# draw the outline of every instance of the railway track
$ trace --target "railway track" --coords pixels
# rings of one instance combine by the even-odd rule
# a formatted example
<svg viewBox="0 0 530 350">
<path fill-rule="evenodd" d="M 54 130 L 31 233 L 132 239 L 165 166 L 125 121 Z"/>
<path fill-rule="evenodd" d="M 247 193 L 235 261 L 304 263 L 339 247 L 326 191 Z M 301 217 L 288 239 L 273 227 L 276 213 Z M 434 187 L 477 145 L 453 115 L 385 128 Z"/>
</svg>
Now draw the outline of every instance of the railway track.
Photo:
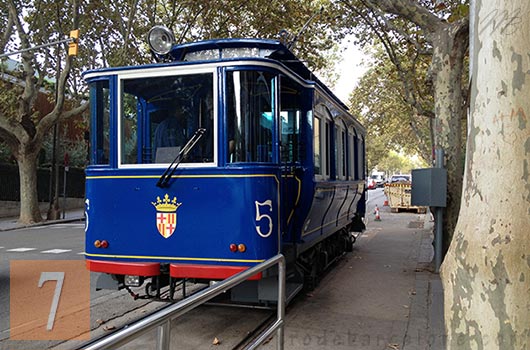
<svg viewBox="0 0 530 350">
<path fill-rule="evenodd" d="M 244 349 L 250 344 L 269 326 L 273 323 L 276 317 L 276 312 L 271 310 L 257 309 L 244 309 L 240 308 L 234 309 L 227 306 L 217 306 L 205 305 L 199 307 L 180 319 L 172 321 L 171 334 L 172 341 L 178 341 L 179 347 L 189 349 L 201 349 L 211 344 L 217 344 L 219 350 L 239 350 Z M 128 349 L 138 349 L 153 348 L 156 343 L 156 336 L 148 334 L 136 339 L 123 348 Z M 110 336 L 118 331 L 132 326 L 157 312 L 163 311 L 169 305 L 116 329 L 111 333 L 107 333 L 81 345 L 78 349 L 83 349 Z M 222 316 L 227 308 L 231 308 L 229 319 L 238 318 L 242 319 L 247 318 L 251 313 L 251 322 L 247 322 L 243 325 L 230 326 L 225 329 L 226 323 Z"/>
<path fill-rule="evenodd" d="M 216 342 L 218 350 L 236 350 L 243 349 L 259 336 L 261 332 L 273 323 L 276 317 L 276 308 L 242 306 L 216 302 L 204 304 L 172 321 L 170 330 L 171 342 L 178 342 L 178 348 L 195 349 L 202 349 Z M 157 313 L 162 312 L 174 304 L 168 303 L 168 305 L 146 314 L 118 327 L 111 332 L 106 332 L 77 347 L 77 349 L 84 349 L 110 336 L 119 331 L 130 327 Z M 134 340 L 123 348 L 126 349 L 138 349 L 153 348 L 156 343 L 156 332 L 151 332 Z"/>
</svg>

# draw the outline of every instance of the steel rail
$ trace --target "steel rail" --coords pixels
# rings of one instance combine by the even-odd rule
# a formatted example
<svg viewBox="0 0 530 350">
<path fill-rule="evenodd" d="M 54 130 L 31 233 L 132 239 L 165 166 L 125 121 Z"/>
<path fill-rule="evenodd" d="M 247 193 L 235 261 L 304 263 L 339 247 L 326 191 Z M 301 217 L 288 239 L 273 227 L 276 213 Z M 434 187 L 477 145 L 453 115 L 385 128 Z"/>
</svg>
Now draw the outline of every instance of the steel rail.
<svg viewBox="0 0 530 350">
<path fill-rule="evenodd" d="M 284 340 L 284 324 L 286 297 L 286 290 L 285 286 L 286 274 L 285 258 L 281 253 L 261 263 L 216 284 L 193 295 L 169 307 L 159 311 L 129 326 L 95 342 L 87 345 L 81 349 L 88 350 L 113 349 L 122 346 L 158 327 L 156 350 L 169 350 L 171 326 L 170 321 L 183 315 L 187 312 L 197 307 L 218 295 L 243 282 L 258 273 L 278 264 L 278 294 L 277 319 L 272 325 L 262 332 L 261 336 L 254 340 L 246 349 L 255 349 L 271 336 L 275 331 L 277 335 L 277 349 L 283 350 Z"/>
</svg>

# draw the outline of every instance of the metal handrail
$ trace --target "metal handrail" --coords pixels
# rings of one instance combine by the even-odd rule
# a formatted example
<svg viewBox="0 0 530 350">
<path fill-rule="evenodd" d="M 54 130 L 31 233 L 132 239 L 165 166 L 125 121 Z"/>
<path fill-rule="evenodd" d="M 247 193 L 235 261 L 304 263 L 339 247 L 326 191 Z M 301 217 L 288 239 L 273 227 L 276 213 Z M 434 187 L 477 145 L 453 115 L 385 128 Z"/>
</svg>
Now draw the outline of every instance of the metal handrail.
<svg viewBox="0 0 530 350">
<path fill-rule="evenodd" d="M 261 263 L 216 284 L 193 295 L 169 307 L 159 311 L 127 327 L 84 347 L 85 350 L 91 350 L 115 348 L 122 346 L 158 327 L 157 342 L 156 350 L 169 350 L 170 338 L 170 321 L 181 316 L 187 312 L 195 308 L 231 288 L 243 282 L 249 278 L 277 264 L 278 264 L 278 295 L 277 320 L 270 326 L 252 343 L 246 349 L 248 350 L 256 348 L 266 340 L 276 331 L 277 335 L 277 349 L 283 350 L 284 340 L 284 331 L 283 333 L 286 299 L 285 292 L 285 276 L 286 272 L 285 259 L 281 253 Z"/>
</svg>

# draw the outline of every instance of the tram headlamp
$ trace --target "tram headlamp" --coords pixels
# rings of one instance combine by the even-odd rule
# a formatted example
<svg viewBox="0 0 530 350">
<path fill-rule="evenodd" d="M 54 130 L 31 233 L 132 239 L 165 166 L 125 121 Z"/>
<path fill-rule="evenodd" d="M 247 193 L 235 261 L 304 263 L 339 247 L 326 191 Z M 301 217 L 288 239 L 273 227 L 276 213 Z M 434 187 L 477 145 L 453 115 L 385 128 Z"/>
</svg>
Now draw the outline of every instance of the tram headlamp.
<svg viewBox="0 0 530 350">
<path fill-rule="evenodd" d="M 143 277 L 141 276 L 129 275 L 125 275 L 124 278 L 124 285 L 131 287 L 140 287 L 143 283 Z"/>
<path fill-rule="evenodd" d="M 171 49 L 175 42 L 175 39 L 173 34 L 167 27 L 163 26 L 154 26 L 148 33 L 148 43 L 150 48 L 155 54 L 164 55 L 170 52 Z"/>
</svg>

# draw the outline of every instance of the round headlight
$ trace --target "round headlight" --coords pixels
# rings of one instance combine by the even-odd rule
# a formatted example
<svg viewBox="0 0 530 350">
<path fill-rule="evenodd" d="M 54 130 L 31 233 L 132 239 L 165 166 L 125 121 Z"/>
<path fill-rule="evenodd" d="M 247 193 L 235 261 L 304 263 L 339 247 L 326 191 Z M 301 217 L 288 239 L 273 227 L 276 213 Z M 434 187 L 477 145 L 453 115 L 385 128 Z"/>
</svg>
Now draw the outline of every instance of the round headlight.
<svg viewBox="0 0 530 350">
<path fill-rule="evenodd" d="M 148 43 L 152 51 L 157 54 L 164 55 L 169 53 L 175 41 L 174 35 L 169 29 L 164 26 L 155 26 L 149 31 L 148 36 Z"/>
</svg>

